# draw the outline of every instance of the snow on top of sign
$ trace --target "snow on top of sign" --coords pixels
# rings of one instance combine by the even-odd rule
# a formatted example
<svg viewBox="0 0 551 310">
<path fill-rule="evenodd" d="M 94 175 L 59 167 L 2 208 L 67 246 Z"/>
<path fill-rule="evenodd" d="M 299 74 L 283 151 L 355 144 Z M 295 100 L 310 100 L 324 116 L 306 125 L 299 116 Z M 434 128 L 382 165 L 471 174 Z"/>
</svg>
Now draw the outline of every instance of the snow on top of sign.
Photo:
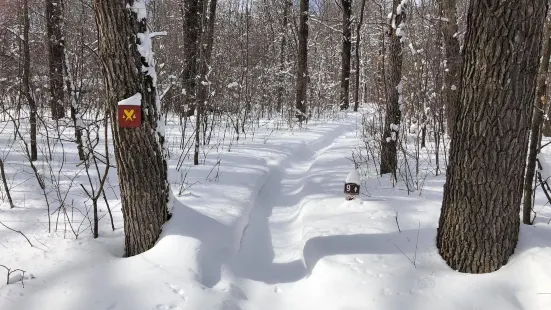
<svg viewBox="0 0 551 310">
<path fill-rule="evenodd" d="M 349 173 L 347 177 L 345 182 L 348 183 L 360 184 L 360 176 L 357 170 L 353 170 L 353 171 Z"/>
<path fill-rule="evenodd" d="M 142 97 L 141 93 L 136 93 L 136 94 L 126 99 L 124 99 L 118 102 L 118 105 L 137 106 L 141 106 L 141 103 Z"/>
</svg>

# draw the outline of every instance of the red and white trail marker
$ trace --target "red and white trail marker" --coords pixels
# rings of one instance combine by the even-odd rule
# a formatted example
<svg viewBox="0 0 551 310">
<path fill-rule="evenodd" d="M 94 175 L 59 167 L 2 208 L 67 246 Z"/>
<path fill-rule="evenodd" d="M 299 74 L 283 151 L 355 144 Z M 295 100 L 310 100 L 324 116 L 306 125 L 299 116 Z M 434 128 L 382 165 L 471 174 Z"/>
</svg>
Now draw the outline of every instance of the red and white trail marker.
<svg viewBox="0 0 551 310">
<path fill-rule="evenodd" d="M 139 128 L 141 125 L 141 103 L 142 97 L 140 93 L 136 93 L 136 94 L 129 98 L 122 100 L 118 102 L 118 122 L 120 128 Z"/>
</svg>

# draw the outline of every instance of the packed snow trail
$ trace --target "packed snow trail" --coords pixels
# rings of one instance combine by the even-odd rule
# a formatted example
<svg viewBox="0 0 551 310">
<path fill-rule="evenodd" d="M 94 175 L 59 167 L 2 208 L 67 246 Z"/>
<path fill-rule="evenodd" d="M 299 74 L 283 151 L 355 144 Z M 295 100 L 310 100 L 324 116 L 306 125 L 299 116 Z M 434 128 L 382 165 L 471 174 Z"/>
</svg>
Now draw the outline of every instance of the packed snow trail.
<svg viewBox="0 0 551 310">
<path fill-rule="evenodd" d="M 307 268 L 304 264 L 301 255 L 294 255 L 302 250 L 302 237 L 296 234 L 296 229 L 302 227 L 300 222 L 302 203 L 304 198 L 321 190 L 331 188 L 323 196 L 331 196 L 335 192 L 343 191 L 341 184 L 344 180 L 338 181 L 339 174 L 334 176 L 338 179 L 328 184 L 316 184 L 310 177 L 309 173 L 316 159 L 344 136 L 355 132 L 354 123 L 339 128 L 325 136 L 323 140 L 306 146 L 297 152 L 295 156 L 288 158 L 282 163 L 270 163 L 270 175 L 261 189 L 248 223 L 242 238 L 240 249 L 233 261 L 232 268 L 236 276 L 269 283 L 280 283 L 297 281 L 307 275 Z M 276 254 L 279 249 L 282 253 L 284 262 L 278 264 Z M 348 164 L 353 169 L 353 162 Z"/>
</svg>

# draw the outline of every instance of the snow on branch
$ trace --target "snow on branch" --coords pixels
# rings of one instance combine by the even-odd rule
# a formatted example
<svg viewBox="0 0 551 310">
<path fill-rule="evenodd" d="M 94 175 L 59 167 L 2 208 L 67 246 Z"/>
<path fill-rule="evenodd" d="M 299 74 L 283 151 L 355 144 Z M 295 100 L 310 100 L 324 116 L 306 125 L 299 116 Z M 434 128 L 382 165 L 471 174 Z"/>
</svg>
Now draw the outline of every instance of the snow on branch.
<svg viewBox="0 0 551 310">
<path fill-rule="evenodd" d="M 137 18 L 141 21 L 147 18 L 146 1 L 144 0 L 134 0 L 134 1 L 131 7 L 128 3 L 126 7 L 126 8 L 137 14 Z"/>
</svg>

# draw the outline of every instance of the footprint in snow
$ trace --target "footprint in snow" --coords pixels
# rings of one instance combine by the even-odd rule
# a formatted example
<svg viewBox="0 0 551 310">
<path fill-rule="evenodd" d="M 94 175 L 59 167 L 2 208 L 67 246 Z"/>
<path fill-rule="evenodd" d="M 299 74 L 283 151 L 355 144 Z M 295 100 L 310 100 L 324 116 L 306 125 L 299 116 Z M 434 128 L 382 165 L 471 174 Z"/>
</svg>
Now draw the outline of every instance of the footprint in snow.
<svg viewBox="0 0 551 310">
<path fill-rule="evenodd" d="M 173 305 L 166 305 L 158 304 L 155 309 L 158 310 L 181 310 L 181 308 L 177 306 Z"/>
<path fill-rule="evenodd" d="M 234 301 L 228 300 L 226 301 L 224 301 L 223 305 L 222 310 L 242 310 L 240 306 L 236 303 Z"/>
<path fill-rule="evenodd" d="M 247 296 L 241 288 L 233 284 L 231 284 L 230 289 L 230 293 L 234 298 L 242 300 L 248 300 L 248 298 Z"/>
<path fill-rule="evenodd" d="M 174 293 L 179 295 L 184 301 L 187 301 L 184 290 L 175 285 L 169 285 L 169 286 Z"/>
</svg>

